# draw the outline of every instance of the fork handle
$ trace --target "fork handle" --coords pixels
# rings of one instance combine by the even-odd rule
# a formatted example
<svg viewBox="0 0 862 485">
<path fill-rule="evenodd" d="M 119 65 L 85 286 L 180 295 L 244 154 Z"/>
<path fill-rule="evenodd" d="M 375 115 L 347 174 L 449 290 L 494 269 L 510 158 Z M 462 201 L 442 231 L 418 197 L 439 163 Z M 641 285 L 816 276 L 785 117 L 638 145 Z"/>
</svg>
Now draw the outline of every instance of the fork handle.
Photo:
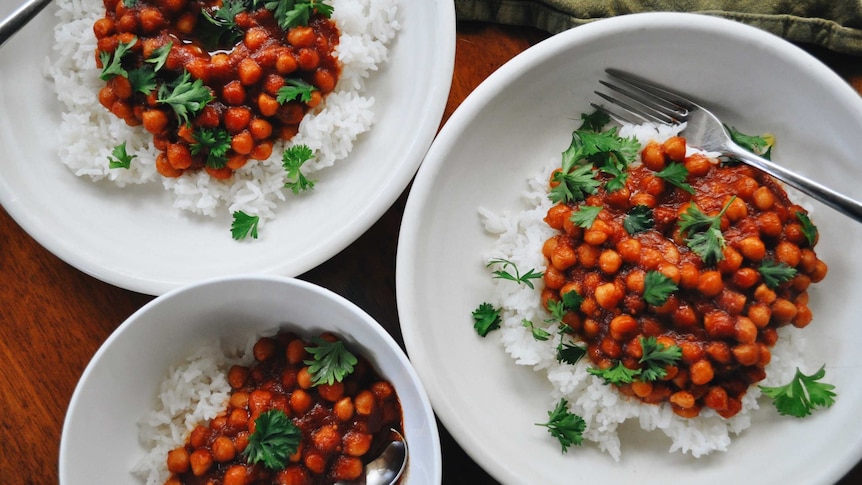
<svg viewBox="0 0 862 485">
<path fill-rule="evenodd" d="M 7 17 L 0 21 L 0 47 L 31 20 L 53 0 L 29 0 L 21 5 Z"/>
<path fill-rule="evenodd" d="M 862 203 L 822 185 L 815 181 L 784 168 L 771 161 L 752 153 L 733 143 L 729 143 L 726 149 L 726 154 L 738 159 L 764 172 L 810 196 L 857 221 L 862 223 Z"/>
</svg>

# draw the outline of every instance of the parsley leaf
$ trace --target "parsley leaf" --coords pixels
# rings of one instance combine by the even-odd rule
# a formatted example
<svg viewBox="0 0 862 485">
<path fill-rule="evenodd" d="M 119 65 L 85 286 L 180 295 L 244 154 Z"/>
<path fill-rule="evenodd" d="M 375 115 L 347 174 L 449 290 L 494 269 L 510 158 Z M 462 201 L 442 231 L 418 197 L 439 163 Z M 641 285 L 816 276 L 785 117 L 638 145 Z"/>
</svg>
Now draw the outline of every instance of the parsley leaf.
<svg viewBox="0 0 862 485">
<path fill-rule="evenodd" d="M 286 172 L 287 181 L 284 186 L 291 189 L 294 194 L 298 194 L 303 191 L 310 190 L 314 188 L 315 181 L 309 179 L 302 173 L 301 168 L 303 164 L 313 158 L 313 151 L 306 145 L 294 145 L 284 151 L 282 164 Z"/>
<path fill-rule="evenodd" d="M 599 377 L 605 380 L 605 383 L 617 385 L 627 383 L 632 383 L 641 373 L 641 369 L 630 369 L 623 365 L 621 361 L 617 361 L 616 364 L 605 369 L 594 367 L 588 367 L 587 369 L 588 373 Z"/>
<path fill-rule="evenodd" d="M 354 366 L 358 363 L 357 357 L 349 351 L 341 340 L 331 342 L 320 337 L 315 337 L 311 340 L 315 345 L 306 347 L 306 351 L 312 355 L 313 359 L 303 361 L 309 366 L 308 370 L 312 378 L 312 386 L 323 384 L 331 385 L 336 382 L 340 382 L 354 370 Z"/>
<path fill-rule="evenodd" d="M 137 36 L 127 43 L 120 42 L 113 53 L 103 51 L 98 54 L 103 67 L 100 76 L 100 80 L 107 81 L 116 76 L 128 77 L 128 72 L 121 65 L 123 58 L 127 53 L 137 42 Z"/>
<path fill-rule="evenodd" d="M 278 409 L 271 409 L 260 414 L 255 421 L 255 431 L 249 436 L 247 448 L 242 452 L 250 464 L 262 463 L 264 467 L 274 470 L 280 470 L 287 466 L 290 457 L 296 453 L 302 438 L 302 432 L 284 412 Z"/>
<path fill-rule="evenodd" d="M 644 366 L 641 375 L 643 381 L 654 381 L 662 378 L 667 375 L 666 367 L 674 365 L 681 359 L 682 353 L 681 348 L 675 345 L 667 346 L 661 345 L 655 337 L 641 337 L 640 341 L 642 349 L 642 356 L 639 362 Z"/>
<path fill-rule="evenodd" d="M 557 348 L 557 360 L 560 362 L 564 362 L 573 365 L 577 363 L 586 353 L 587 351 L 585 347 L 566 343 L 561 340 Z"/>
<path fill-rule="evenodd" d="M 646 231 L 654 227 L 654 218 L 652 209 L 645 205 L 640 204 L 633 207 L 627 214 L 623 221 L 623 228 L 631 235 Z"/>
<path fill-rule="evenodd" d="M 688 171 L 684 165 L 680 163 L 670 163 L 662 170 L 656 173 L 656 176 L 677 187 L 691 194 L 695 194 L 695 190 L 685 181 L 688 175 Z"/>
<path fill-rule="evenodd" d="M 243 34 L 237 25 L 235 19 L 236 15 L 246 10 L 245 0 L 225 0 L 219 9 L 218 7 L 213 11 L 202 9 L 201 13 L 206 22 L 198 22 L 197 27 L 198 36 L 206 47 L 211 50 L 223 46 L 231 46 L 235 44 L 242 38 Z"/>
<path fill-rule="evenodd" d="M 644 291 L 643 298 L 646 303 L 655 306 L 660 306 L 664 304 L 672 293 L 678 290 L 678 286 L 669 278 L 657 270 L 652 270 L 646 273 L 644 284 Z"/>
<path fill-rule="evenodd" d="M 526 274 L 522 275 L 516 265 L 511 261 L 504 259 L 493 259 L 485 267 L 489 267 L 496 264 L 502 264 L 502 269 L 493 272 L 495 278 L 504 279 L 523 284 L 534 290 L 534 286 L 530 279 L 538 279 L 543 277 L 543 273 L 534 271 L 536 269 L 530 269 Z M 514 269 L 515 273 L 514 275 L 505 270 L 510 266 Z"/>
<path fill-rule="evenodd" d="M 200 112 L 214 98 L 209 88 L 203 84 L 202 80 L 198 79 L 191 81 L 191 74 L 184 70 L 184 74 L 173 83 L 160 86 L 158 93 L 157 102 L 167 104 L 174 110 L 180 124 L 189 124 L 189 116 L 193 116 Z"/>
<path fill-rule="evenodd" d="M 193 137 L 195 141 L 190 145 L 190 150 L 193 155 L 206 154 L 206 165 L 211 168 L 219 169 L 224 167 L 228 161 L 227 153 L 231 147 L 231 138 L 228 132 L 222 128 L 196 128 L 193 132 Z"/>
<path fill-rule="evenodd" d="M 765 395 L 773 399 L 773 403 L 780 414 L 802 418 L 810 414 L 815 407 L 830 407 L 834 402 L 836 395 L 834 391 L 835 386 L 818 381 L 825 376 L 825 369 L 823 365 L 819 370 L 810 376 L 803 373 L 797 368 L 795 376 L 791 382 L 783 386 L 773 387 L 759 386 Z"/>
<path fill-rule="evenodd" d="M 590 228 L 593 224 L 598 215 L 602 211 L 602 206 L 595 206 L 583 205 L 578 207 L 575 211 L 573 211 L 570 217 L 570 221 L 580 228 Z"/>
<path fill-rule="evenodd" d="M 606 181 L 605 187 L 608 192 L 614 192 L 625 187 L 625 184 L 628 178 L 628 173 L 625 169 L 625 165 L 618 163 L 618 159 L 615 157 L 609 157 L 603 160 L 599 169 L 603 172 L 611 176 L 611 178 Z"/>
<path fill-rule="evenodd" d="M 554 203 L 567 202 L 576 202 L 584 200 L 587 195 L 594 194 L 601 185 L 599 181 L 594 178 L 594 170 L 592 165 L 587 164 L 578 167 L 570 172 L 566 170 L 555 172 L 553 178 L 553 182 L 559 182 L 559 184 L 551 189 L 549 197 Z"/>
<path fill-rule="evenodd" d="M 774 289 L 783 283 L 789 281 L 794 278 L 797 273 L 796 269 L 782 262 L 778 262 L 771 260 L 764 260 L 761 264 L 758 270 L 762 277 L 764 282 L 770 289 Z"/>
<path fill-rule="evenodd" d="M 725 128 L 734 142 L 741 147 L 766 159 L 771 159 L 771 151 L 773 144 L 773 136 L 754 136 L 744 134 L 732 127 L 725 125 Z"/>
<path fill-rule="evenodd" d="M 127 149 L 126 142 L 123 143 L 114 147 L 112 151 L 112 156 L 108 156 L 109 168 L 113 169 L 118 168 L 122 168 L 126 169 L 130 168 L 131 160 L 137 156 L 135 155 L 127 155 Z"/>
<path fill-rule="evenodd" d="M 586 428 L 586 424 L 583 418 L 568 411 L 568 403 L 566 399 L 561 399 L 553 411 L 548 411 L 549 421 L 545 423 L 535 423 L 539 426 L 546 427 L 551 435 L 559 441 L 563 452 L 567 452 L 570 445 L 581 445 L 583 440 L 583 433 Z"/>
<path fill-rule="evenodd" d="M 152 69 L 144 68 L 139 68 L 128 71 L 127 77 L 132 87 L 133 91 L 142 93 L 147 97 L 157 86 L 155 73 Z"/>
<path fill-rule="evenodd" d="M 680 231 L 686 238 L 686 242 L 689 248 L 701 257 L 706 264 L 713 264 L 723 259 L 723 249 L 725 245 L 725 241 L 720 229 L 721 218 L 736 197 L 734 195 L 716 216 L 707 216 L 693 203 L 687 207 L 686 211 L 680 215 L 679 222 Z"/>
<path fill-rule="evenodd" d="M 165 64 L 173 44 L 172 42 L 168 42 L 168 43 L 158 48 L 153 50 L 150 57 L 144 61 L 148 63 L 154 64 L 153 69 L 154 72 L 158 72 Z"/>
<path fill-rule="evenodd" d="M 578 310 L 585 299 L 575 290 L 571 290 L 566 292 L 561 295 L 564 310 L 574 311 Z"/>
<path fill-rule="evenodd" d="M 581 114 L 582 125 L 577 129 L 580 131 L 586 131 L 601 132 L 603 129 L 611 120 L 610 116 L 604 110 L 597 110 L 590 114 L 584 113 Z"/>
<path fill-rule="evenodd" d="M 286 79 L 285 82 L 287 84 L 279 88 L 276 94 L 276 99 L 279 104 L 283 104 L 289 101 L 299 99 L 299 101 L 306 103 L 310 101 L 312 97 L 312 92 L 316 90 L 314 86 L 300 79 Z"/>
<path fill-rule="evenodd" d="M 485 302 L 476 307 L 478 308 L 471 313 L 474 321 L 474 328 L 480 336 L 484 337 L 493 330 L 500 328 L 501 317 L 499 309 L 494 308 L 490 303 Z"/>
<path fill-rule="evenodd" d="M 258 232 L 259 216 L 255 215 L 250 215 L 242 211 L 237 211 L 233 213 L 233 220 L 231 230 L 233 239 L 240 240 L 250 236 L 254 239 L 258 239 Z"/>
<path fill-rule="evenodd" d="M 800 211 L 796 211 L 795 214 L 797 218 L 802 226 L 804 234 L 809 243 L 809 245 L 813 247 L 816 243 L 819 235 L 817 227 L 812 223 L 808 215 L 804 212 Z"/>
<path fill-rule="evenodd" d="M 324 3 L 320 0 L 273 0 L 265 2 L 265 7 L 273 12 L 275 18 L 282 29 L 287 30 L 293 27 L 307 25 L 310 19 L 311 14 L 315 12 L 328 18 L 333 14 L 333 7 Z"/>
<path fill-rule="evenodd" d="M 550 333 L 543 329 L 535 326 L 535 325 L 532 321 L 525 319 L 522 320 L 522 325 L 530 330 L 534 339 L 538 341 L 546 341 L 550 339 L 551 335 Z"/>
</svg>

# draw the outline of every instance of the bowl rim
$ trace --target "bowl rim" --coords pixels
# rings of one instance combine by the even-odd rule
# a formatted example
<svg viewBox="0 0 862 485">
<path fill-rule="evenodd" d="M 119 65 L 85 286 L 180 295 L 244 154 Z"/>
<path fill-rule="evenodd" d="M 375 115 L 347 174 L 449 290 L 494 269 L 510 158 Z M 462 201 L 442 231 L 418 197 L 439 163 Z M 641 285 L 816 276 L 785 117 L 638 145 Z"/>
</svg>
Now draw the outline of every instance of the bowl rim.
<svg viewBox="0 0 862 485">
<path fill-rule="evenodd" d="M 442 453 L 439 432 L 431 403 L 423 384 L 406 353 L 384 327 L 359 306 L 337 293 L 322 286 L 293 277 L 259 274 L 246 274 L 217 277 L 187 284 L 169 291 L 148 302 L 125 319 L 103 342 L 88 362 L 79 379 L 68 403 L 61 431 L 58 461 L 58 474 L 59 484 L 67 483 L 70 479 L 66 474 L 69 449 L 72 445 L 68 432 L 74 419 L 74 411 L 82 398 L 85 386 L 111 346 L 118 340 L 132 327 L 138 325 L 147 313 L 167 302 L 183 298 L 190 293 L 205 290 L 210 287 L 240 285 L 247 283 L 269 284 L 292 288 L 293 290 L 320 296 L 354 315 L 365 324 L 376 337 L 381 339 L 391 354 L 397 361 L 397 367 L 404 371 L 416 394 L 420 407 L 415 413 L 421 423 L 426 427 L 433 463 L 424 465 L 432 472 L 435 483 L 440 483 L 442 479 Z M 356 343 L 361 345 L 361 340 L 355 339 Z"/>
</svg>

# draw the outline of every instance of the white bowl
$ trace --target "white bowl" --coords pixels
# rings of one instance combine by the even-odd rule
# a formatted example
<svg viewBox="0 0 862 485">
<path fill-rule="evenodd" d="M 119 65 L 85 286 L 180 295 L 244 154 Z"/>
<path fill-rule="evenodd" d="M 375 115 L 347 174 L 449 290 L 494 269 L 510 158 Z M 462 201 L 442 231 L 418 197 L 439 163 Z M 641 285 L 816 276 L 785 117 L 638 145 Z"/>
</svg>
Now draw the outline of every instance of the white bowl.
<svg viewBox="0 0 862 485">
<path fill-rule="evenodd" d="M 402 404 L 405 435 L 410 449 L 410 463 L 406 482 L 410 485 L 437 485 L 441 482 L 442 466 L 440 445 L 435 419 L 424 389 L 404 353 L 393 339 L 377 322 L 355 305 L 326 289 L 295 279 L 261 276 L 240 276 L 212 280 L 174 290 L 155 299 L 128 318 L 103 344 L 85 370 L 70 402 L 61 438 L 59 468 L 60 484 L 67 485 L 100 483 L 123 484 L 142 483 L 129 472 L 146 451 L 138 439 L 138 421 L 155 406 L 159 382 L 165 378 L 171 366 L 177 365 L 208 337 L 218 337 L 227 345 L 241 345 L 254 335 L 281 326 L 299 330 L 307 338 L 323 331 L 333 331 L 369 359 L 379 372 L 393 384 Z"/>
<path fill-rule="evenodd" d="M 809 374 L 825 362 L 828 381 L 837 386 L 837 404 L 802 420 L 779 417 L 764 400 L 750 428 L 734 439 L 727 452 L 717 452 L 700 459 L 668 451 L 671 442 L 661 434 L 623 433 L 620 463 L 590 444 L 561 453 L 559 444 L 534 422 L 544 422 L 553 404 L 545 375 L 514 363 L 493 334 L 482 340 L 473 329 L 471 312 L 491 294 L 492 280 L 484 258 L 495 240 L 483 231 L 477 209 L 482 206 L 498 212 L 523 209 L 527 181 L 567 148 L 581 113 L 592 111 L 589 103 L 601 101 L 593 93 L 608 66 L 630 71 L 706 100 L 726 122 L 747 133 L 774 132 L 777 142 L 772 159 L 862 200 L 862 99 L 849 85 L 812 56 L 777 37 L 739 23 L 699 14 L 653 13 L 601 20 L 563 32 L 524 52 L 495 72 L 464 101 L 437 136 L 417 175 L 408 201 L 399 238 L 397 269 L 398 306 L 406 348 L 429 393 L 439 418 L 460 444 L 486 470 L 502 483 L 540 483 L 546 485 L 581 482 L 658 484 L 689 480 L 700 484 L 755 483 L 827 484 L 835 482 L 862 458 L 862 386 L 858 386 L 862 332 L 855 302 L 862 261 L 853 249 L 862 238 L 862 226 L 818 203 L 806 201 L 821 232 L 818 255 L 830 265 L 829 276 L 809 292 L 814 321 L 803 331 L 808 343 Z"/>
</svg>

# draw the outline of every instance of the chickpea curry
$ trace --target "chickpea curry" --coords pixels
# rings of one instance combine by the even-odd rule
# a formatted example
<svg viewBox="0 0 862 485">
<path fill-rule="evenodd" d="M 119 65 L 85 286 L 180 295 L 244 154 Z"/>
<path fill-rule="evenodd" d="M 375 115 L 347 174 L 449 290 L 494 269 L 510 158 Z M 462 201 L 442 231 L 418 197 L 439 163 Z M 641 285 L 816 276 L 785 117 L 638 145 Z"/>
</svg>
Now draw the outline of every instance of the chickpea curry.
<svg viewBox="0 0 862 485">
<path fill-rule="evenodd" d="M 96 63 L 106 84 L 98 94 L 99 103 L 130 126 L 141 126 L 153 136 L 154 146 L 160 151 L 156 161 L 157 172 L 166 177 L 177 177 L 187 171 L 204 170 L 216 179 L 225 179 L 251 160 L 265 160 L 271 155 L 275 141 L 292 139 L 306 113 L 321 103 L 324 96 L 334 90 L 340 74 L 339 64 L 333 52 L 339 41 L 339 31 L 329 17 L 333 8 L 318 0 L 104 0 L 106 15 L 96 21 L 93 28 L 97 40 Z"/>
<path fill-rule="evenodd" d="M 232 391 L 226 409 L 215 418 L 194 428 L 184 445 L 168 452 L 167 467 L 171 475 L 165 485 L 219 484 L 224 485 L 272 484 L 287 485 L 322 485 L 360 477 L 367 462 L 378 456 L 390 439 L 391 428 L 403 434 L 401 406 L 394 387 L 379 375 L 364 356 L 352 354 L 333 334 L 325 334 L 308 341 L 288 331 L 259 339 L 253 347 L 255 363 L 250 367 L 232 366 L 226 376 Z"/>
<path fill-rule="evenodd" d="M 603 377 L 623 393 L 647 403 L 669 402 L 676 415 L 693 418 L 709 407 L 725 418 L 739 413 L 742 399 L 750 386 L 764 379 L 779 326 L 805 327 L 812 319 L 807 290 L 826 276 L 828 266 L 813 252 L 818 235 L 804 208 L 790 201 L 784 189 L 768 175 L 742 164 L 719 162 L 697 153 L 687 155 L 685 138 L 676 136 L 660 144 L 652 141 L 640 151 L 641 163 L 620 167 L 608 160 L 596 171 L 591 163 L 578 195 L 578 165 L 573 163 L 555 171 L 549 180 L 554 203 L 544 219 L 558 233 L 546 241 L 542 250 L 547 262 L 541 299 L 545 308 L 558 311 L 570 331 L 586 343 L 586 354 L 593 364 L 590 372 Z"/>
</svg>

